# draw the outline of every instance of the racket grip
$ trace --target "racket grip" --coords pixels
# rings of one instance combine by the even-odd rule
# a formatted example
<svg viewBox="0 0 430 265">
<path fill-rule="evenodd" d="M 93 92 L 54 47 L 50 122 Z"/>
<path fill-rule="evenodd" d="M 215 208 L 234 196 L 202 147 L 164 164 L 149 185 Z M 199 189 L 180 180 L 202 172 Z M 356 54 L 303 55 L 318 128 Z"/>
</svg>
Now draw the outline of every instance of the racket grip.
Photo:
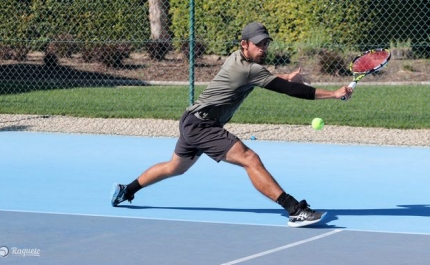
<svg viewBox="0 0 430 265">
<path fill-rule="evenodd" d="M 354 81 L 352 82 L 347 86 L 350 87 L 353 89 L 356 87 L 357 83 L 358 82 Z M 341 100 L 346 101 L 347 99 L 344 95 L 341 99 Z"/>
<path fill-rule="evenodd" d="M 356 87 L 357 83 L 358 82 L 354 81 L 352 82 L 347 86 L 350 87 L 353 89 Z"/>
</svg>

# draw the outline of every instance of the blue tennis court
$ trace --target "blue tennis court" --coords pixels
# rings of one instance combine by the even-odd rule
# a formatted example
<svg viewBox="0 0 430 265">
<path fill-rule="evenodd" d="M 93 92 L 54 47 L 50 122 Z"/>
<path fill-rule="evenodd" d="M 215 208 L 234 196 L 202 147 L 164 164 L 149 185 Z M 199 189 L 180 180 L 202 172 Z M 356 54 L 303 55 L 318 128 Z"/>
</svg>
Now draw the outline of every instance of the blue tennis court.
<svg viewBox="0 0 430 265">
<path fill-rule="evenodd" d="M 288 228 L 286 211 L 261 195 L 254 189 L 243 169 L 226 163 L 216 163 L 204 155 L 185 175 L 163 181 L 140 191 L 132 204 L 125 203 L 114 209 L 110 204 L 110 190 L 114 182 L 128 183 L 153 164 L 170 158 L 177 139 L 118 136 L 4 131 L 0 133 L 0 264 L 286 264 L 403 264 L 426 263 L 430 260 L 430 197 L 428 193 L 430 182 L 428 175 L 430 148 L 420 147 L 371 146 L 252 141 L 245 142 L 260 155 L 265 165 L 287 192 L 299 199 L 306 199 L 314 210 L 328 210 L 328 217 L 320 224 L 307 228 Z"/>
</svg>

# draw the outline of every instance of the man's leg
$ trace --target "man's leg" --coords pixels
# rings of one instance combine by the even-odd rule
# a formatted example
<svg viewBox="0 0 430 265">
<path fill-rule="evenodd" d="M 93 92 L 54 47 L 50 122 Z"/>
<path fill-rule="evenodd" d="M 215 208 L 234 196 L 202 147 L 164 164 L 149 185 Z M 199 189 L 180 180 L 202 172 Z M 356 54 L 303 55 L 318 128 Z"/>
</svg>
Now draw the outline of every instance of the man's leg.
<svg viewBox="0 0 430 265">
<path fill-rule="evenodd" d="M 237 141 L 227 153 L 225 156 L 224 161 L 241 166 L 247 171 L 248 175 L 256 189 L 269 198 L 282 206 L 289 214 L 289 220 L 288 225 L 294 227 L 306 226 L 320 221 L 326 214 L 321 212 L 316 212 L 309 208 L 309 206 L 305 200 L 299 202 L 292 196 L 286 193 L 279 185 L 270 173 L 265 168 L 259 157 L 254 151 L 250 149 L 240 141 Z"/>
<path fill-rule="evenodd" d="M 127 200 L 131 202 L 134 198 L 134 194 L 141 189 L 155 183 L 167 178 L 183 174 L 198 160 L 199 156 L 195 156 L 191 158 L 180 157 L 174 153 L 169 161 L 160 163 L 152 166 L 145 171 L 136 179 L 127 185 L 115 184 L 112 193 L 112 198 L 111 202 L 112 206 L 116 206 L 120 203 Z"/>
<path fill-rule="evenodd" d="M 224 161 L 241 166 L 246 170 L 249 177 L 252 183 L 256 189 L 266 196 L 272 200 L 276 202 L 280 195 L 284 192 L 283 190 L 276 181 L 271 174 L 267 171 L 259 157 L 254 151 L 250 149 L 241 141 L 237 141 L 227 153 L 225 156 Z"/>
<path fill-rule="evenodd" d="M 172 157 L 170 161 L 160 163 L 153 166 L 149 168 L 140 175 L 137 179 L 139 185 L 143 188 L 162 180 L 171 177 L 183 174 L 198 160 L 199 156 L 195 156 L 194 158 L 185 157 L 181 157 L 173 153 Z"/>
<path fill-rule="evenodd" d="M 227 153 L 225 157 L 224 161 L 241 166 L 246 170 L 251 181 L 255 188 L 267 197 L 281 205 L 285 209 L 287 210 L 290 215 L 295 213 L 298 211 L 299 203 L 294 197 L 286 193 L 280 186 L 271 174 L 267 171 L 259 157 L 254 151 L 250 149 L 241 141 L 237 141 Z"/>
</svg>

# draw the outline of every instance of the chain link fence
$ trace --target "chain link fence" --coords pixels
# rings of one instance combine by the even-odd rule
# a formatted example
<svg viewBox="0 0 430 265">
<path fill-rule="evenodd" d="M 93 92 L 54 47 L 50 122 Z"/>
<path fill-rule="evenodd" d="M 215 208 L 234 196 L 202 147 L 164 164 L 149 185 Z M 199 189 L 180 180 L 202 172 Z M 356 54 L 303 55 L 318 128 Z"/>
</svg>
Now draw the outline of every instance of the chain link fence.
<svg viewBox="0 0 430 265">
<path fill-rule="evenodd" d="M 1 0 L 0 14 L 0 97 L 36 91 L 57 90 L 84 87 L 94 87 L 143 86 L 157 84 L 205 84 L 214 77 L 229 54 L 238 48 L 241 29 L 250 21 L 259 21 L 265 24 L 274 40 L 270 47 L 267 62 L 268 69 L 275 73 L 285 73 L 301 67 L 309 80 L 314 84 L 348 84 L 352 78 L 347 66 L 352 58 L 364 50 L 380 47 L 389 48 L 392 53 L 392 62 L 378 74 L 364 79 L 361 83 L 389 83 L 398 82 L 418 84 L 427 86 L 430 79 L 429 74 L 430 40 L 429 29 L 430 5 L 428 0 L 388 0 L 384 1 L 352 0 L 340 1 L 318 0 L 305 1 L 247 0 L 129 0 L 56 0 Z M 0 105 L 1 113 L 9 113 L 5 105 L 22 104 L 23 110 L 26 103 L 22 101 Z M 61 105 L 51 112 L 62 114 Z M 422 112 L 428 111 L 428 104 L 423 102 Z M 184 95 L 184 107 L 188 104 L 187 95 Z M 60 100 L 66 105 L 69 95 Z M 115 105 L 115 95 L 110 102 Z M 190 28 L 194 29 L 190 35 Z"/>
</svg>

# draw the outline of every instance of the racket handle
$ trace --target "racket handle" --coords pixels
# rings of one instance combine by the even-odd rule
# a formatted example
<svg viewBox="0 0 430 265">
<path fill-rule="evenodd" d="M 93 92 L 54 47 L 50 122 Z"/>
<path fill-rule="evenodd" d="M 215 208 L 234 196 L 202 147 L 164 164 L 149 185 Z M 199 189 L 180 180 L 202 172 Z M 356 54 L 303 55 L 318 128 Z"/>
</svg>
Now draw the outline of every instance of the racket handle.
<svg viewBox="0 0 430 265">
<path fill-rule="evenodd" d="M 352 82 L 347 86 L 350 87 L 353 89 L 356 87 L 357 83 L 358 82 L 354 81 Z"/>
<path fill-rule="evenodd" d="M 357 83 L 358 82 L 354 81 L 352 82 L 347 86 L 350 87 L 353 89 L 356 87 Z M 344 95 L 341 99 L 341 100 L 346 101 L 347 99 Z"/>
</svg>

